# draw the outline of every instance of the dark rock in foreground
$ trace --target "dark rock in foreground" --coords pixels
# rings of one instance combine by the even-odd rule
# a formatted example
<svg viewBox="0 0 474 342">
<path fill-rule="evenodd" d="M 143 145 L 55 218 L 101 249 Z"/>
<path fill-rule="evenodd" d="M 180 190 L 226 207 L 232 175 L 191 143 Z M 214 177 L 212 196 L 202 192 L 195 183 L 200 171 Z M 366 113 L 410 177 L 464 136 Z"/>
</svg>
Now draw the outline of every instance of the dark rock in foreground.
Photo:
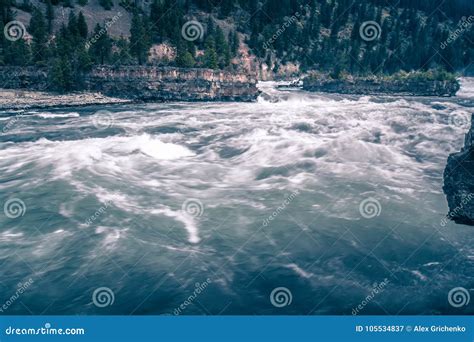
<svg viewBox="0 0 474 342">
<path fill-rule="evenodd" d="M 465 144 L 460 152 L 452 154 L 448 157 L 447 165 L 444 172 L 444 185 L 443 190 L 447 197 L 449 209 L 448 218 L 458 223 L 463 224 L 474 225 L 474 122 L 465 138 Z"/>
<path fill-rule="evenodd" d="M 334 79 L 327 77 L 306 77 L 303 81 L 303 89 L 309 91 L 361 95 L 386 95 L 409 96 L 454 96 L 460 88 L 459 82 L 454 79 L 446 80 L 422 79 L 410 79 L 372 78 L 368 79 L 360 78 Z"/>
</svg>

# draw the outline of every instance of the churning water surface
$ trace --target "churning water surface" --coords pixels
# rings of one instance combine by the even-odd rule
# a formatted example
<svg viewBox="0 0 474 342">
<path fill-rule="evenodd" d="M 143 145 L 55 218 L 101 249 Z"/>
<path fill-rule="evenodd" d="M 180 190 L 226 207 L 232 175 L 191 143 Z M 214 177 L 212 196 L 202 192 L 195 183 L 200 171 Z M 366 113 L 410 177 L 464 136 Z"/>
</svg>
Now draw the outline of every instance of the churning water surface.
<svg viewBox="0 0 474 342">
<path fill-rule="evenodd" d="M 24 113 L 0 112 L 0 123 L 4 128 L 0 138 L 0 204 L 5 207 L 0 216 L 0 305 L 9 302 L 5 314 L 353 314 L 356 307 L 359 314 L 473 314 L 473 304 L 456 308 L 448 302 L 448 292 L 455 287 L 474 288 L 474 228 L 446 222 L 447 205 L 442 190 L 442 176 L 448 154 L 461 150 L 473 107 L 474 81 L 464 78 L 462 90 L 457 98 L 416 98 L 334 95 L 278 90 L 270 82 L 260 86 L 268 94 L 255 103 L 168 103 L 28 111 Z M 108 302 L 99 306 L 93 293 L 100 288 L 107 288 Z M 32 281 L 19 297 L 12 300 L 20 285 Z M 271 295 L 276 288 L 285 288 L 282 299 Z M 368 300 L 376 287 L 381 291 Z"/>
</svg>

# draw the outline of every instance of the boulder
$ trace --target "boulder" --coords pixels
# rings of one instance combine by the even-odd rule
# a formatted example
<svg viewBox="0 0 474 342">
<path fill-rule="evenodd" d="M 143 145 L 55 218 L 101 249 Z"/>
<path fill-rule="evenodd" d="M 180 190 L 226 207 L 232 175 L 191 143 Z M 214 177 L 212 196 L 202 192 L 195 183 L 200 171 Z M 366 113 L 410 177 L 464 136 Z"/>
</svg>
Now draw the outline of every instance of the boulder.
<svg viewBox="0 0 474 342">
<path fill-rule="evenodd" d="M 470 225 L 474 225 L 474 120 L 472 125 L 465 137 L 465 141 L 464 146 L 460 152 L 451 154 L 448 158 L 447 165 L 444 172 L 444 183 L 443 190 L 447 198 L 449 210 L 447 217 L 457 223 Z"/>
</svg>

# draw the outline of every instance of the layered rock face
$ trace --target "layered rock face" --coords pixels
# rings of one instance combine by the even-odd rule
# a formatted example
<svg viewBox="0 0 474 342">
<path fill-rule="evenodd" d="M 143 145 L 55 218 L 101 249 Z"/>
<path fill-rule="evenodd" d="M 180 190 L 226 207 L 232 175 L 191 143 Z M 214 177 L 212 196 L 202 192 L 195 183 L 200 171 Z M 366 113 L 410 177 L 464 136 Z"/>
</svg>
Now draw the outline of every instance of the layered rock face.
<svg viewBox="0 0 474 342">
<path fill-rule="evenodd" d="M 46 69 L 40 69 L 32 67 L 0 67 L 0 88 L 9 89 L 17 89 L 40 90 L 44 90 L 48 85 L 48 80 L 47 73 Z"/>
<path fill-rule="evenodd" d="M 258 95 L 257 83 L 256 79 L 244 74 L 204 69 L 184 69 L 165 67 L 121 67 L 117 68 L 105 67 L 97 67 L 89 74 L 87 80 L 88 88 L 112 96 L 124 97 L 148 101 L 228 101 L 254 101 Z"/>
<path fill-rule="evenodd" d="M 100 92 L 106 95 L 130 99 L 148 101 L 252 101 L 256 99 L 259 93 L 256 78 L 243 73 L 234 73 L 205 69 L 186 69 L 166 67 L 144 67 L 140 66 L 120 67 L 101 66 L 95 68 L 85 76 L 83 90 Z M 44 90 L 49 88 L 47 71 L 34 68 L 0 68 L 0 87 L 14 89 Z"/>
<path fill-rule="evenodd" d="M 448 218 L 458 223 L 472 225 L 474 225 L 474 122 L 465 138 L 465 144 L 460 152 L 452 154 L 448 157 L 447 165 L 444 172 L 444 183 L 443 190 L 447 197 L 449 209 Z M 474 115 L 472 119 L 474 120 Z"/>
<path fill-rule="evenodd" d="M 384 95 L 417 96 L 454 96 L 460 87 L 457 81 L 447 81 L 425 80 L 416 81 L 410 80 L 405 81 L 391 80 L 374 80 L 368 79 L 344 80 L 322 79 L 308 77 L 303 80 L 303 89 L 309 91 L 323 92 L 345 94 L 368 95 Z"/>
</svg>

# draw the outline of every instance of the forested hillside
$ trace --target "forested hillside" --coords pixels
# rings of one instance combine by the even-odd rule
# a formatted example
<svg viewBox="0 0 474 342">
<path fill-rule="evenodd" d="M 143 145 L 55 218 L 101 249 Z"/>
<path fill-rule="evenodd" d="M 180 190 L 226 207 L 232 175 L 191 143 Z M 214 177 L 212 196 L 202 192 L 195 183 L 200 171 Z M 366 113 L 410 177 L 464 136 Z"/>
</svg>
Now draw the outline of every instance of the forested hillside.
<svg viewBox="0 0 474 342">
<path fill-rule="evenodd" d="M 64 0 L 25 1 L 0 0 L 1 26 L 4 32 L 0 37 L 0 65 L 37 66 L 47 67 L 53 86 L 59 89 L 72 89 L 81 82 L 81 75 L 97 64 L 127 65 L 132 64 L 148 64 L 235 70 L 281 75 L 316 70 L 330 73 L 336 77 L 342 73 L 359 74 L 390 74 L 400 71 L 442 69 L 452 72 L 473 73 L 470 65 L 474 60 L 474 32 L 471 28 L 474 21 L 473 3 L 468 1 L 439 1 L 331 0 L 277 0 L 271 1 L 237 0 L 216 1 L 204 0 L 155 0 L 151 2 L 124 0 Z M 94 5 L 98 5 L 106 15 L 91 25 L 91 19 L 83 15 Z M 117 34 L 117 27 L 125 27 Z"/>
</svg>

